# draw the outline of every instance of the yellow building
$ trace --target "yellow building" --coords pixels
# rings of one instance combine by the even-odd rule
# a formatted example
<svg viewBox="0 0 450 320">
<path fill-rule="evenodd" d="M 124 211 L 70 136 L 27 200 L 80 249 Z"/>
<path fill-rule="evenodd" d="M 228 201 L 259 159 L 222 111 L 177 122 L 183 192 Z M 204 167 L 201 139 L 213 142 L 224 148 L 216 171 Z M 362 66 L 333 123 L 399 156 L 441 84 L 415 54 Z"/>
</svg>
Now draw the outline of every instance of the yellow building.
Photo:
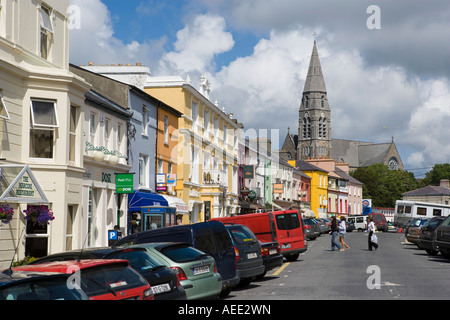
<svg viewBox="0 0 450 320">
<path fill-rule="evenodd" d="M 189 215 L 183 216 L 182 224 L 206 221 L 212 218 L 239 212 L 238 199 L 238 157 L 238 133 L 241 126 L 231 115 L 226 113 L 209 100 L 209 84 L 205 77 L 201 78 L 200 89 L 196 90 L 189 81 L 178 77 L 149 77 L 144 86 L 145 92 L 174 108 L 183 114 L 179 119 L 178 128 L 178 146 L 174 149 L 178 160 L 176 194 L 188 205 Z"/>
<path fill-rule="evenodd" d="M 327 171 L 305 161 L 301 160 L 291 161 L 295 162 L 295 167 L 299 170 L 311 177 L 311 210 L 315 212 L 316 217 L 326 217 L 328 209 L 328 171 Z M 293 166 L 294 164 L 290 162 Z"/>
</svg>

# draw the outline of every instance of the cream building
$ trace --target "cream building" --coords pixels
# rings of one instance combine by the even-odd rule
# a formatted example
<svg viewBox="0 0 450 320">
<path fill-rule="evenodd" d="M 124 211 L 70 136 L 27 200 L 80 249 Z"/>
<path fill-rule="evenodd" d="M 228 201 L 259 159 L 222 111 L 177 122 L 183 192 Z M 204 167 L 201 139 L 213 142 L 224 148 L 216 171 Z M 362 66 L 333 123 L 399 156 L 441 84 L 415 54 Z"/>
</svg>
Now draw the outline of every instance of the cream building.
<svg viewBox="0 0 450 320">
<path fill-rule="evenodd" d="M 183 115 L 179 120 L 178 169 L 178 179 L 176 188 L 177 196 L 182 199 L 188 204 L 190 214 L 183 217 L 183 223 L 192 223 L 206 221 L 211 218 L 229 215 L 238 213 L 240 208 L 238 204 L 238 142 L 242 127 L 234 118 L 209 100 L 210 85 L 206 77 L 202 76 L 199 91 L 190 84 L 189 78 L 185 80 L 179 77 L 149 77 L 144 85 L 144 90 L 151 95 L 180 111 Z"/>
<path fill-rule="evenodd" d="M 81 182 L 85 171 L 83 167 L 83 154 L 84 150 L 82 120 L 85 93 L 91 88 L 84 80 L 69 72 L 69 33 L 67 12 L 69 7 L 69 0 L 29 1 L 2 0 L 0 8 L 0 93 L 2 97 L 0 108 L 1 117 L 0 122 L 0 165 L 5 174 L 11 164 L 21 167 L 28 165 L 30 171 L 19 179 L 23 179 L 13 193 L 27 195 L 19 199 L 3 201 L 15 209 L 13 219 L 8 223 L 0 223 L 0 267 L 10 263 L 16 249 L 20 259 L 26 255 L 37 256 L 63 251 L 70 247 L 77 233 L 77 222 L 82 216 L 82 193 Z M 23 211 L 30 204 L 37 201 L 44 205 L 54 213 L 55 219 L 48 224 L 41 227 L 27 225 Z M 6 175 L 2 175 L 2 193 L 10 183 Z M 37 190 L 42 190 L 44 196 L 36 200 Z M 17 192 L 20 188 L 28 188 L 33 190 L 28 192 L 23 191 Z"/>
</svg>

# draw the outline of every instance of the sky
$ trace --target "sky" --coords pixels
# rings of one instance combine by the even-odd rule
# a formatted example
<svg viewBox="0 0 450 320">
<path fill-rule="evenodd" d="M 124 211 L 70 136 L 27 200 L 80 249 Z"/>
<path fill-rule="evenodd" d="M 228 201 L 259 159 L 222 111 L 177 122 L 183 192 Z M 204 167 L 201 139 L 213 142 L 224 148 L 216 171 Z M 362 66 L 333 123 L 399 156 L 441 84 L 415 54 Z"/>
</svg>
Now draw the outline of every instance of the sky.
<svg viewBox="0 0 450 320">
<path fill-rule="evenodd" d="M 330 103 L 333 138 L 385 143 L 394 139 L 405 168 L 420 178 L 436 164 L 450 162 L 450 1 L 446 0 L 253 0 L 113 0 L 69 0 L 79 11 L 78 24 L 70 30 L 70 62 L 78 65 L 97 64 L 141 63 L 150 68 L 152 76 L 189 76 L 194 87 L 204 73 L 211 83 L 210 99 L 243 124 L 245 130 L 267 131 L 283 140 L 289 127 L 291 133 L 298 133 L 298 112 L 314 41 L 316 40 Z"/>
</svg>

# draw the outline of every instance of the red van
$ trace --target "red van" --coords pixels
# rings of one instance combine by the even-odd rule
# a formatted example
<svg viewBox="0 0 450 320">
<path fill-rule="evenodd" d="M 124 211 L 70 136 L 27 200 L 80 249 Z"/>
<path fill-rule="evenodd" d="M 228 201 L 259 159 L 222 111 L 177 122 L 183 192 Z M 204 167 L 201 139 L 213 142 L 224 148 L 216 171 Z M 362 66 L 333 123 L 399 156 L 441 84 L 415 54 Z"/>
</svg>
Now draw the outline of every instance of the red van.
<svg viewBox="0 0 450 320">
<path fill-rule="evenodd" d="M 277 211 L 261 213 L 248 214 L 229 217 L 223 217 L 211 219 L 219 221 L 225 224 L 240 224 L 248 226 L 258 239 L 263 242 L 272 242 L 276 241 L 279 243 L 283 256 L 289 261 L 294 261 L 298 258 L 299 254 L 307 250 L 307 239 L 304 237 L 301 217 L 298 211 L 294 210 L 283 210 L 281 211 Z"/>
</svg>

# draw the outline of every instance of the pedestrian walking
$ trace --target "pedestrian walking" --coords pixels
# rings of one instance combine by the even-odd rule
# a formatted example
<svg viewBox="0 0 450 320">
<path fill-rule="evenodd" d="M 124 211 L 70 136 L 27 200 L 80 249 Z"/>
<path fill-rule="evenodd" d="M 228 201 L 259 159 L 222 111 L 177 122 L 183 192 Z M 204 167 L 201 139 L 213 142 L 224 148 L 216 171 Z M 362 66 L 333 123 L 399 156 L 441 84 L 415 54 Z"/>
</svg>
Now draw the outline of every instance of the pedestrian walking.
<svg viewBox="0 0 450 320">
<path fill-rule="evenodd" d="M 372 218 L 368 218 L 369 223 L 368 224 L 367 231 L 369 232 L 368 239 L 368 250 L 371 251 L 375 248 L 375 250 L 378 249 L 378 245 L 377 241 L 374 241 L 376 237 L 375 232 L 375 226 Z"/>
<path fill-rule="evenodd" d="M 346 233 L 346 219 L 345 217 L 341 217 L 341 220 L 339 224 L 339 233 L 340 241 L 342 248 L 343 251 L 344 249 L 344 247 L 348 249 L 350 248 L 344 241 L 344 240 Z"/>
<path fill-rule="evenodd" d="M 331 232 L 330 230 L 331 238 L 331 251 L 335 251 L 335 247 L 336 248 L 340 251 L 344 251 L 336 240 L 336 236 L 338 235 L 338 228 L 336 218 L 335 216 L 332 217 L 331 228 Z"/>
</svg>

